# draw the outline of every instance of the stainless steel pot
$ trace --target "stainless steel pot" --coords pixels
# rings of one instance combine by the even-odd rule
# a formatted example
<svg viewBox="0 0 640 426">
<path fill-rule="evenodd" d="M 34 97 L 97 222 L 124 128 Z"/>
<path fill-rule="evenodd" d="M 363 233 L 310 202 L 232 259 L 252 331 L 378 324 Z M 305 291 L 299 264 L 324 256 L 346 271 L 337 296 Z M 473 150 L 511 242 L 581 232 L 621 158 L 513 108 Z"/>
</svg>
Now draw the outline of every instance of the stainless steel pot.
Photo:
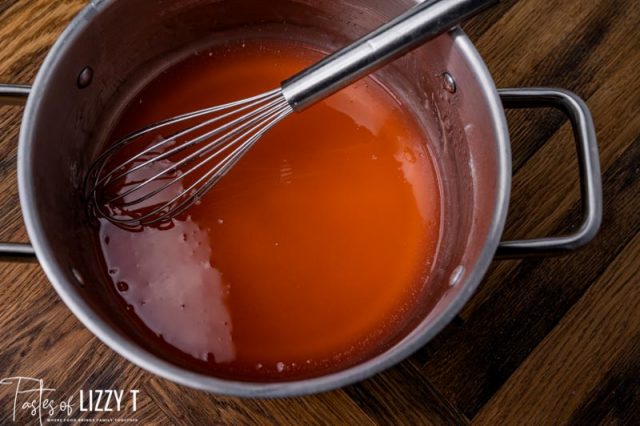
<svg viewBox="0 0 640 426">
<path fill-rule="evenodd" d="M 270 397 L 308 394 L 347 385 L 370 376 L 401 361 L 435 336 L 471 297 L 493 258 L 567 253 L 585 244 L 597 233 L 601 219 L 602 200 L 598 152 L 592 120 L 586 105 L 576 95 L 561 89 L 537 88 L 497 90 L 483 61 L 463 31 L 458 27 L 380 71 L 377 75 L 417 114 L 428 136 L 440 170 L 444 204 L 442 236 L 435 268 L 428 284 L 431 298 L 419 307 L 395 342 L 376 356 L 338 372 L 305 380 L 275 383 L 251 383 L 219 379 L 188 370 L 169 361 L 142 343 L 122 319 L 105 292 L 105 285 L 81 197 L 82 178 L 87 166 L 100 149 L 106 131 L 135 91 L 163 69 L 198 48 L 226 38 L 288 36 L 328 49 L 338 48 L 414 5 L 414 0 L 352 0 L 346 3 L 326 0 L 183 0 L 94 0 L 72 22 L 48 54 L 32 87 L 0 85 L 0 103 L 19 104 L 28 97 L 20 136 L 18 160 L 19 191 L 23 214 L 32 245 L 1 244 L 0 253 L 5 259 L 37 258 L 60 297 L 92 332 L 122 356 L 155 374 L 182 384 L 212 392 L 250 397 Z M 533 108 L 553 106 L 562 109 L 573 123 L 580 167 L 584 213 L 584 221 L 573 235 L 524 241 L 500 242 L 510 195 L 511 156 L 504 108 Z"/>
</svg>

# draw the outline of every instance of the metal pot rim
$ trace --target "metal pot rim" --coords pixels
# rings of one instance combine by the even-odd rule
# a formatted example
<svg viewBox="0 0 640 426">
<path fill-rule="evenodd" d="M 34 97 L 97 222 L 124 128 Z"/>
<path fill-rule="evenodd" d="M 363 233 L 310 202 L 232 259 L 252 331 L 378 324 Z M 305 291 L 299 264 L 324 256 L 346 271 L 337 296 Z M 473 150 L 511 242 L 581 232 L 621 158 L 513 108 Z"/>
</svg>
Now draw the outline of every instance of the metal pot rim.
<svg viewBox="0 0 640 426">
<path fill-rule="evenodd" d="M 37 75 L 24 112 L 18 151 L 18 183 L 21 206 L 27 231 L 40 263 L 46 275 L 64 302 L 75 315 L 94 335 L 120 355 L 147 371 L 180 384 L 210 392 L 245 397 L 281 397 L 296 396 L 321 392 L 344 386 L 365 379 L 390 367 L 403 360 L 428 342 L 448 324 L 472 295 L 484 276 L 498 246 L 503 230 L 507 213 L 511 186 L 511 158 L 507 123 L 499 95 L 491 76 L 481 57 L 466 34 L 458 27 L 450 31 L 454 46 L 461 51 L 478 78 L 491 113 L 496 134 L 497 154 L 497 192 L 493 217 L 484 246 L 477 261 L 468 274 L 466 282 L 458 284 L 464 288 L 425 332 L 367 361 L 344 370 L 316 378 L 276 383 L 257 383 L 225 380 L 192 372 L 159 358 L 128 341 L 92 311 L 88 304 L 78 295 L 68 289 L 73 285 L 64 279 L 60 265 L 55 262 L 52 249 L 44 237 L 43 227 L 36 213 L 33 186 L 33 171 L 29 164 L 30 144 L 39 107 L 37 99 L 41 97 L 58 62 L 74 39 L 80 37 L 86 27 L 91 24 L 92 17 L 115 0 L 93 1 L 75 17 L 51 49 Z"/>
</svg>

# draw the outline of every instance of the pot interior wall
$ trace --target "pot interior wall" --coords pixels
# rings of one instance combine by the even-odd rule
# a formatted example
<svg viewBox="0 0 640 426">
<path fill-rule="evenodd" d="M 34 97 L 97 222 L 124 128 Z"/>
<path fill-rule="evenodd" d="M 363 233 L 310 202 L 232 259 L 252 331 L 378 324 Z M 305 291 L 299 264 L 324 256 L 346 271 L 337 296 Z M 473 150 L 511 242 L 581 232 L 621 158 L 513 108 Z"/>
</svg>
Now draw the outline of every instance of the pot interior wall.
<svg viewBox="0 0 640 426">
<path fill-rule="evenodd" d="M 98 265 L 99 261 L 82 198 L 83 175 L 104 141 L 104 136 L 122 108 L 134 93 L 160 71 L 198 48 L 235 37 L 295 37 L 332 51 L 412 6 L 413 1 L 361 0 L 342 2 L 322 0 L 220 0 L 92 1 L 92 18 L 78 23 L 82 31 L 67 37 L 55 65 L 44 70 L 40 84 L 46 84 L 35 110 L 33 137 L 25 165 L 34 176 L 32 192 L 36 210 L 33 215 L 44 231 L 43 239 L 55 262 L 61 268 L 67 292 L 76 292 L 123 337 L 144 343 L 130 324 L 123 321 Z M 464 286 L 482 248 L 495 210 L 497 171 L 497 149 L 491 116 L 477 79 L 451 33 L 438 38 L 379 72 L 377 78 L 392 88 L 403 102 L 414 111 L 424 128 L 440 172 L 444 204 L 442 234 L 437 260 L 427 282 L 428 294 L 394 344 L 401 344 L 406 335 L 425 332 Z M 77 87 L 78 74 L 88 65 L 94 72 L 92 84 L 83 90 Z M 442 75 L 447 70 L 456 79 L 458 91 L 453 95 L 444 89 Z M 457 286 L 450 286 L 451 276 L 459 277 Z"/>
</svg>

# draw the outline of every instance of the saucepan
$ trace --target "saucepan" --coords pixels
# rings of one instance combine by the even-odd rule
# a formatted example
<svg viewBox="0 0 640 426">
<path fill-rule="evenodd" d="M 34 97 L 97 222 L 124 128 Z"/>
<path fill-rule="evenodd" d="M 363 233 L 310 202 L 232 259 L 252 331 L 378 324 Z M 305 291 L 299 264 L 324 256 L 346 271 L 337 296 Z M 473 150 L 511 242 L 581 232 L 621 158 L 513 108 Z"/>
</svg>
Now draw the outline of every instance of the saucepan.
<svg viewBox="0 0 640 426">
<path fill-rule="evenodd" d="M 31 244 L 0 244 L 1 257 L 11 260 L 37 259 L 68 308 L 101 340 L 125 358 L 159 376 L 205 391 L 249 397 L 293 396 L 324 391 L 359 381 L 396 364 L 427 343 L 454 317 L 478 286 L 493 258 L 565 254 L 591 241 L 600 226 L 602 202 L 598 149 L 592 119 L 584 101 L 566 90 L 547 88 L 496 89 L 486 65 L 463 30 L 455 28 L 378 72 L 377 77 L 388 85 L 413 112 L 425 130 L 440 171 L 444 216 L 440 246 L 429 287 L 432 297 L 419 308 L 393 343 L 375 356 L 337 372 L 302 380 L 256 383 L 217 378 L 180 366 L 140 341 L 107 295 L 82 196 L 82 181 L 88 166 L 98 153 L 111 125 L 132 95 L 158 73 L 188 53 L 226 37 L 294 37 L 333 51 L 415 5 L 415 0 L 351 0 L 347 2 L 324 0 L 94 0 L 75 18 L 50 51 L 31 87 L 1 85 L 0 102 L 17 105 L 26 101 L 18 150 L 18 179 L 21 207 Z M 565 112 L 573 127 L 580 169 L 583 221 L 573 234 L 530 240 L 501 242 L 511 189 L 511 152 L 504 108 L 532 108 L 555 107 Z"/>
</svg>

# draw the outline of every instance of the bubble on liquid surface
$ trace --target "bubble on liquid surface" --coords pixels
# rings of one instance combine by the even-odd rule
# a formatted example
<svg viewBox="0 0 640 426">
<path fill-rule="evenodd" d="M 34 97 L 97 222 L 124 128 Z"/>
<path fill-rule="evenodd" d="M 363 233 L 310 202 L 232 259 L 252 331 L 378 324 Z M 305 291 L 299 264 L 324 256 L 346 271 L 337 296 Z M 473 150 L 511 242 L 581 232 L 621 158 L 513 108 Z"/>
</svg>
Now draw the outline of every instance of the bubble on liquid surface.
<svg viewBox="0 0 640 426">
<path fill-rule="evenodd" d="M 404 159 L 410 163 L 415 163 L 417 158 L 416 159 L 416 155 L 414 151 L 408 147 L 407 146 L 404 150 Z"/>
</svg>

